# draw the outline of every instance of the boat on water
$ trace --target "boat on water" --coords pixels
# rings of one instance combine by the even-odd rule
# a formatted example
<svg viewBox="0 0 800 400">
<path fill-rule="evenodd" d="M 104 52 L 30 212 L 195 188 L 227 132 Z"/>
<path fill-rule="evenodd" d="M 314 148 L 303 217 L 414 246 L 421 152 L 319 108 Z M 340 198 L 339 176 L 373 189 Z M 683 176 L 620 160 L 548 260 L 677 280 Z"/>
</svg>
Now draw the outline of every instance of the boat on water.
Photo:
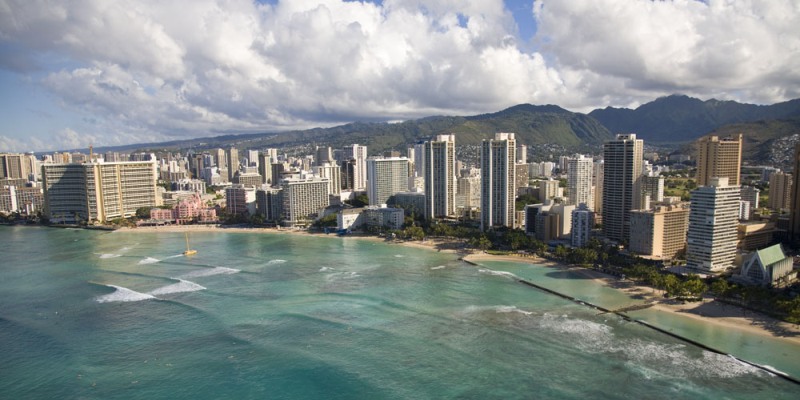
<svg viewBox="0 0 800 400">
<path fill-rule="evenodd" d="M 197 252 L 197 250 L 191 249 L 189 245 L 188 232 L 185 233 L 186 245 L 186 250 L 182 253 L 184 256 L 188 256 L 195 255 Z"/>
</svg>

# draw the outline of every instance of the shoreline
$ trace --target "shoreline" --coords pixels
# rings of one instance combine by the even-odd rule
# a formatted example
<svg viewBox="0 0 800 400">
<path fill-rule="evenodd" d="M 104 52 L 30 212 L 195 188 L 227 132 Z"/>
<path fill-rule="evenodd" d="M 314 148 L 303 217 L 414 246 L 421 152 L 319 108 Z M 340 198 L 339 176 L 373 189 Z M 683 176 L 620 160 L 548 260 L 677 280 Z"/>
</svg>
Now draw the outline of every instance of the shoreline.
<svg viewBox="0 0 800 400">
<path fill-rule="evenodd" d="M 397 239 L 388 240 L 385 238 L 367 234 L 349 234 L 340 238 L 376 241 L 409 247 L 420 248 L 459 255 L 461 260 L 477 265 L 482 261 L 498 261 L 530 264 L 575 272 L 583 275 L 598 284 L 617 290 L 631 297 L 635 296 L 640 297 L 639 304 L 653 304 L 648 308 L 658 312 L 679 315 L 697 321 L 740 332 L 768 337 L 800 347 L 800 327 L 759 313 L 753 312 L 737 306 L 706 298 L 699 302 L 683 303 L 661 297 L 659 290 L 629 281 L 620 281 L 601 272 L 585 268 L 564 264 L 536 256 L 494 255 L 486 253 L 464 253 L 464 241 L 446 238 L 428 238 L 423 241 L 416 241 Z M 175 233 L 196 232 L 252 233 L 265 234 L 285 234 L 315 236 L 336 236 L 332 234 L 302 230 L 253 227 L 226 227 L 218 225 L 171 225 L 169 226 L 153 226 L 130 228 L 120 228 L 115 231 L 148 233 L 157 232 Z M 635 315 L 624 312 L 625 316 L 635 319 Z"/>
<path fill-rule="evenodd" d="M 532 264 L 578 273 L 583 275 L 597 283 L 621 292 L 631 297 L 635 296 L 640 297 L 639 304 L 652 304 L 648 309 L 663 313 L 667 313 L 684 317 L 704 323 L 712 324 L 718 327 L 750 334 L 767 337 L 800 347 L 800 327 L 783 321 L 730 304 L 725 303 L 709 298 L 704 298 L 698 302 L 692 302 L 680 303 L 673 299 L 665 299 L 661 296 L 662 292 L 656 289 L 629 281 L 620 281 L 601 272 L 585 268 L 567 265 L 538 257 L 498 256 L 483 253 L 469 255 L 462 258 L 466 261 L 479 264 L 480 261 L 499 261 Z M 637 319 L 634 311 L 619 313 L 633 319 Z"/>
</svg>

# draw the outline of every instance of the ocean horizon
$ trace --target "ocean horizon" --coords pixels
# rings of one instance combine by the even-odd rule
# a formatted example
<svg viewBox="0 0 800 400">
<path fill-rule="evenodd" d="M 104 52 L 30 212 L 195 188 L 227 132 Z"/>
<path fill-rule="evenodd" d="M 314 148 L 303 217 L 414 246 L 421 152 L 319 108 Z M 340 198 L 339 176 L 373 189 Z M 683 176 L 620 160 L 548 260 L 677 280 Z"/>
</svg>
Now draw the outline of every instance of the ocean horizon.
<svg viewBox="0 0 800 400">
<path fill-rule="evenodd" d="M 512 398 L 784 399 L 796 398 L 798 385 L 725 355 L 717 354 L 611 314 L 599 315 L 596 310 L 518 283 L 520 277 L 608 308 L 632 304 L 628 295 L 567 271 L 521 263 L 490 261 L 471 266 L 453 254 L 348 237 L 214 232 L 191 233 L 191 246 L 199 253 L 186 258 L 184 234 L 171 232 L 103 232 L 87 230 L 0 226 L 0 233 L 6 240 L 0 285 L 0 339 L 5 346 L 0 355 L 0 398 L 196 399 L 245 398 L 305 399 Z M 799 377 L 798 349 L 761 336 L 726 333 L 708 325 L 644 310 L 635 316 L 655 324 L 670 325 L 674 332 L 754 363 L 768 366 Z"/>
</svg>

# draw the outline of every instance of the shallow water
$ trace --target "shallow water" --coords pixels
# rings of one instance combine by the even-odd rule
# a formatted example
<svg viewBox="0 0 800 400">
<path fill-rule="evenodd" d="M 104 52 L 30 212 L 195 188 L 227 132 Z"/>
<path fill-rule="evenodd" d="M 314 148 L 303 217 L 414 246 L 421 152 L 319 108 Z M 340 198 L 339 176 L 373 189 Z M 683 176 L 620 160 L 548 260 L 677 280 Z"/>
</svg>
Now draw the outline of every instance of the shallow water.
<svg viewBox="0 0 800 400">
<path fill-rule="evenodd" d="M 192 234 L 192 246 L 199 254 L 183 258 L 184 236 L 174 233 L 115 233 L 23 227 L 0 227 L 6 245 L 0 273 L 0 344 L 0 398 L 168 398 L 172 399 L 263 398 L 696 398 L 796 398 L 797 386 L 727 357 L 710 353 L 643 327 L 517 283 L 508 273 L 578 291 L 587 301 L 626 304 L 620 293 L 584 279 L 562 279 L 555 270 L 504 263 L 487 263 L 479 268 L 456 260 L 454 255 L 349 238 L 213 232 Z"/>
</svg>

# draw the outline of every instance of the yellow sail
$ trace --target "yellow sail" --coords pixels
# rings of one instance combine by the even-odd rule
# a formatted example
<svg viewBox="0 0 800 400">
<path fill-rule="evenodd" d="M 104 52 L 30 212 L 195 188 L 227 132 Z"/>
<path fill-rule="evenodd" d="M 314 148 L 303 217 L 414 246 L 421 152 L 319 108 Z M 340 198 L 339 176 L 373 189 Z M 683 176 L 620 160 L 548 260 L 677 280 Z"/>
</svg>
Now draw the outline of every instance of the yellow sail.
<svg viewBox="0 0 800 400">
<path fill-rule="evenodd" d="M 183 255 L 188 256 L 193 255 L 197 253 L 197 250 L 191 249 L 189 245 L 188 234 L 188 232 L 185 233 L 186 245 L 186 249 L 183 253 Z"/>
</svg>

